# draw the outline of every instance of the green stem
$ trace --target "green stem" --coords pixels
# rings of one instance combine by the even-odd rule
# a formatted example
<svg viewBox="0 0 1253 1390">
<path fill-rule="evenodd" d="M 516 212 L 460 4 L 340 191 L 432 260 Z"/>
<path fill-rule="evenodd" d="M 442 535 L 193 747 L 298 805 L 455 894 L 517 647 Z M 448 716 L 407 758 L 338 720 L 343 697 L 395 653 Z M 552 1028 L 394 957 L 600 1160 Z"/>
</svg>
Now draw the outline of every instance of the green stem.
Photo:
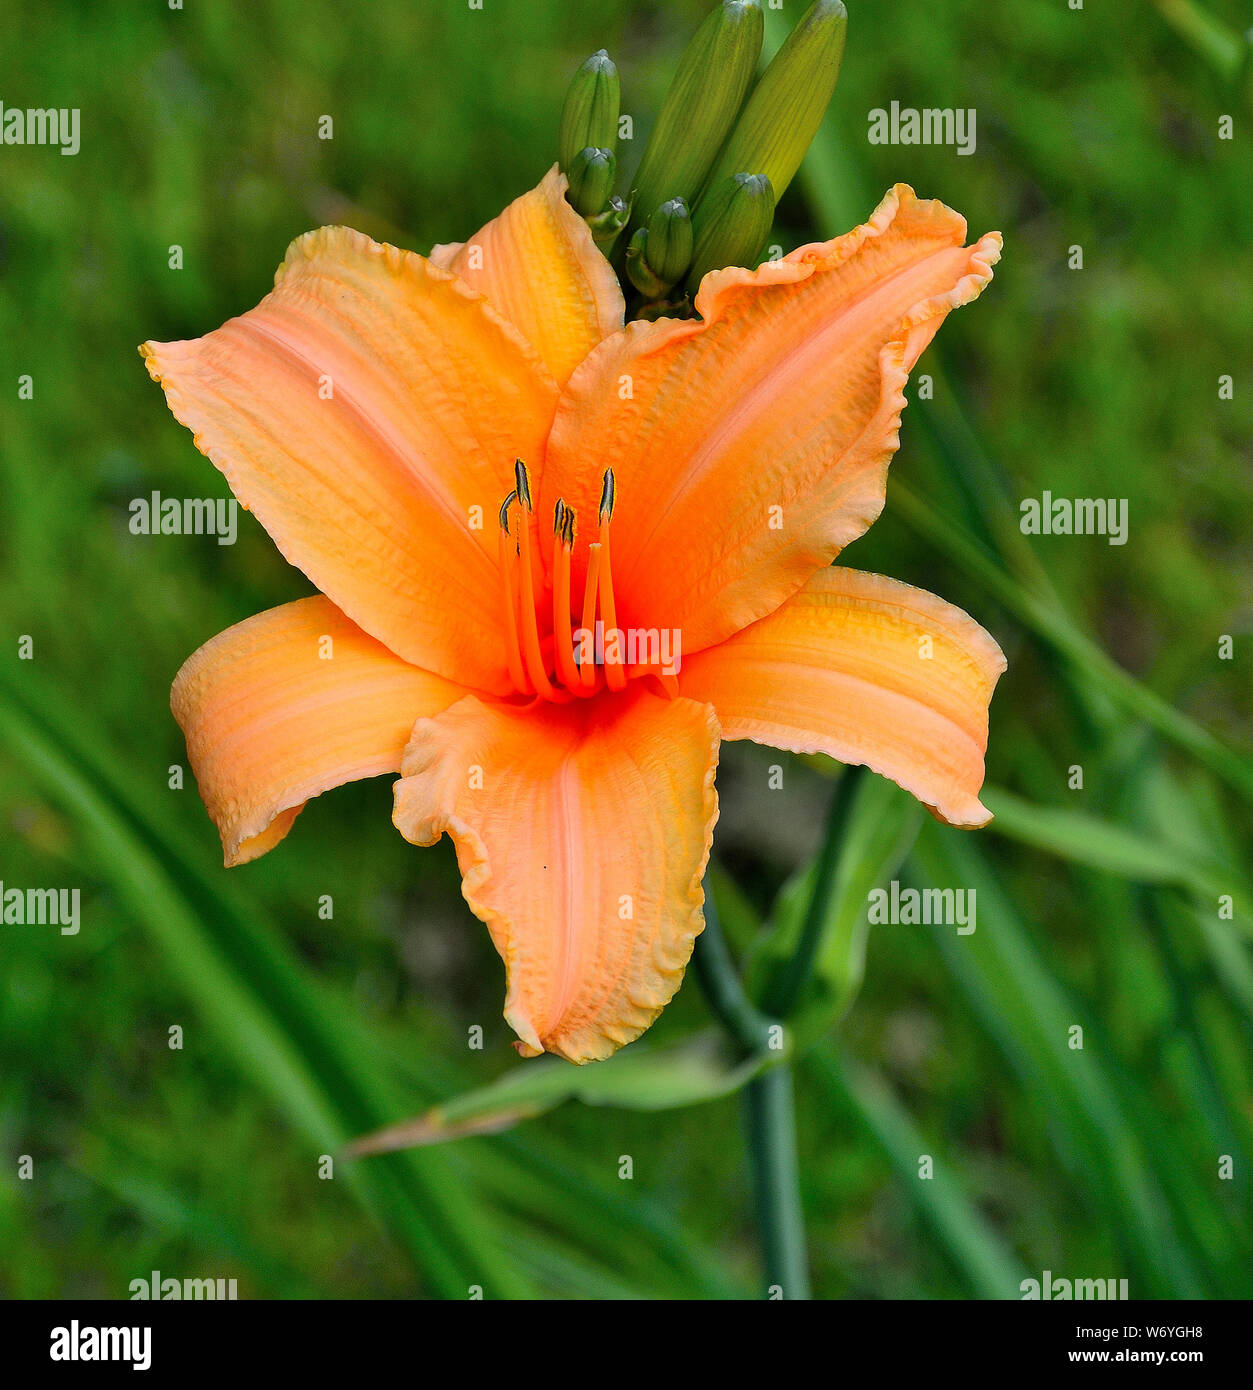
<svg viewBox="0 0 1253 1390">
<path fill-rule="evenodd" d="M 809 1291 L 805 1231 L 800 1196 L 791 1066 L 781 1061 L 747 1084 L 744 1111 L 753 1176 L 753 1186 L 768 1287 L 789 1299 L 808 1299 Z M 746 1056 L 767 1048 L 775 1022 L 757 1009 L 745 992 L 726 943 L 707 878 L 704 929 L 697 938 L 693 961 L 695 970 L 712 1012 Z"/>
<path fill-rule="evenodd" d="M 746 994 L 726 943 L 712 893 L 712 884 L 708 875 L 705 884 L 704 929 L 696 939 L 693 963 L 700 984 L 711 1010 L 746 1056 L 760 1051 L 768 1045 L 772 1021 L 756 1008 Z"/>
<path fill-rule="evenodd" d="M 810 1298 L 804 1219 L 800 1196 L 792 1069 L 787 1063 L 769 1069 L 748 1084 L 745 1095 L 745 1113 L 753 1171 L 753 1182 L 770 1296 L 801 1300 Z"/>
</svg>

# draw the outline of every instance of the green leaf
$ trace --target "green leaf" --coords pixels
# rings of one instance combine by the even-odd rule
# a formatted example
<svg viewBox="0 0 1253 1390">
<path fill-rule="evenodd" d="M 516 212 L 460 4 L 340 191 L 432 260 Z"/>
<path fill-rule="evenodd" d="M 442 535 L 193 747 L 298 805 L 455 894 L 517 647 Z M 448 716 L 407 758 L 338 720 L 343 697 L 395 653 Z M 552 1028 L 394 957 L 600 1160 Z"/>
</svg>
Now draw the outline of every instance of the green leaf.
<svg viewBox="0 0 1253 1390">
<path fill-rule="evenodd" d="M 1218 898 L 1225 893 L 1240 898 L 1233 877 L 1219 862 L 1181 852 L 1168 843 L 1134 829 L 1104 820 L 1084 811 L 1036 805 L 999 788 L 985 788 L 981 796 L 994 818 L 987 829 L 1063 858 L 1141 883 L 1173 883 L 1211 901 L 1216 913 Z M 1235 917 L 1245 932 L 1253 930 L 1248 904 L 1240 900 Z"/>
<path fill-rule="evenodd" d="M 355 1157 L 433 1144 L 470 1136 L 500 1132 L 576 1098 L 588 1105 L 611 1106 L 644 1111 L 660 1111 L 706 1102 L 732 1093 L 784 1055 L 761 1054 L 737 1061 L 719 1030 L 709 1030 L 676 1044 L 651 1047 L 635 1043 L 604 1061 L 578 1066 L 559 1060 L 540 1060 L 512 1070 L 488 1085 L 447 1101 L 419 1116 L 354 1141 L 344 1152 Z"/>
<path fill-rule="evenodd" d="M 855 999 L 863 981 L 868 933 L 867 898 L 872 889 L 892 876 L 912 845 L 924 815 L 919 803 L 886 778 L 863 775 L 853 795 L 839 852 L 833 889 L 825 909 L 811 982 L 789 1026 L 797 1052 L 802 1052 L 839 1022 Z M 750 959 L 747 974 L 748 991 L 756 999 L 767 999 L 798 948 L 819 870 L 815 862 L 794 875 L 781 891 L 772 916 L 772 927 Z"/>
</svg>

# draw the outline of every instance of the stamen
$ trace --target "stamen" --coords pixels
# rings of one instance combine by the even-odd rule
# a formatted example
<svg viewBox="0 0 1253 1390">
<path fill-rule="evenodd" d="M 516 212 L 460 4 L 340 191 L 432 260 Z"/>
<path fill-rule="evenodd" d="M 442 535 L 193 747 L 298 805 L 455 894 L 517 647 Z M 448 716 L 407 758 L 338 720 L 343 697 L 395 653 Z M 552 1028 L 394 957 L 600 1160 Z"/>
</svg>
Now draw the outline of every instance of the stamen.
<svg viewBox="0 0 1253 1390">
<path fill-rule="evenodd" d="M 506 638 L 506 655 L 510 678 L 516 690 L 522 693 L 531 693 L 531 688 L 524 671 L 519 644 L 516 572 L 518 564 L 518 550 L 509 532 L 508 509 L 517 498 L 517 492 L 511 492 L 500 508 L 499 555 L 499 566 L 503 581 L 502 588 L 504 625 Z"/>
<path fill-rule="evenodd" d="M 573 638 L 570 615 L 570 579 L 571 557 L 574 540 L 575 513 L 559 499 L 555 507 L 554 526 L 555 544 L 554 559 L 553 608 L 553 632 L 557 673 L 564 685 L 572 691 L 581 689 L 582 679 L 573 657 Z"/>
<path fill-rule="evenodd" d="M 529 476 L 525 463 L 520 459 L 515 459 L 515 476 L 516 490 L 520 503 L 526 512 L 530 512 L 532 508 L 532 501 L 529 483 Z"/>
<path fill-rule="evenodd" d="M 616 492 L 616 481 L 612 469 L 607 469 L 602 480 L 602 492 L 599 507 L 599 520 L 604 521 L 612 518 Z"/>
<path fill-rule="evenodd" d="M 535 520 L 529 472 L 521 459 L 515 461 L 516 489 L 503 501 L 499 513 L 499 551 L 509 676 L 517 692 L 559 703 L 593 695 L 603 688 L 621 692 L 630 681 L 648 675 L 655 677 L 665 694 L 673 699 L 680 693 L 677 677 L 663 670 L 659 659 L 626 664 L 627 650 L 618 627 L 611 561 L 610 530 L 616 497 L 616 481 L 612 468 L 604 472 L 598 510 L 599 538 L 588 545 L 580 630 L 588 634 L 593 655 L 587 658 L 582 641 L 576 657 L 571 609 L 571 575 L 576 534 L 576 514 L 561 498 L 556 501 L 553 518 L 551 654 L 547 637 L 541 640 L 535 599 L 536 567 L 532 529 Z M 518 530 L 510 526 L 510 508 L 518 503 Z M 604 666 L 603 683 L 596 668 Z"/>
<path fill-rule="evenodd" d="M 594 644 L 596 607 L 601 559 L 601 544 L 593 541 L 588 547 L 589 553 L 581 621 L 581 629 L 590 635 Z M 592 660 L 582 665 L 580 675 L 583 688 L 590 691 L 595 683 L 595 662 L 594 655 Z"/>
<path fill-rule="evenodd" d="M 526 466 L 521 460 L 517 460 L 515 466 L 518 496 L 521 509 L 519 547 L 521 566 L 521 648 L 526 670 L 536 693 L 550 700 L 557 700 L 563 697 L 552 685 L 546 671 L 540 645 L 534 599 L 533 580 L 533 561 L 531 547 L 531 496 Z"/>
<path fill-rule="evenodd" d="M 621 691 L 627 683 L 620 652 L 617 660 L 610 660 L 610 642 L 617 648 L 620 642 L 617 631 L 616 610 L 612 578 L 609 531 L 615 497 L 615 481 L 612 469 L 607 469 L 604 475 L 599 513 L 600 527 L 599 539 L 601 550 L 599 589 L 601 615 L 604 626 L 605 656 L 604 664 L 606 683 L 612 691 Z"/>
</svg>

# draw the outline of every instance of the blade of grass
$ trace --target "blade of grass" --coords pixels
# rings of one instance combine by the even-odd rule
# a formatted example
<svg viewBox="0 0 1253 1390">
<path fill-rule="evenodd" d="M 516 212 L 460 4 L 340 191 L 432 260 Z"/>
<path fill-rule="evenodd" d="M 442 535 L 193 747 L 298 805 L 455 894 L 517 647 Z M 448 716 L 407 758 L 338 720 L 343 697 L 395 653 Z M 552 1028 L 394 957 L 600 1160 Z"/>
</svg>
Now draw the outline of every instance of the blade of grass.
<svg viewBox="0 0 1253 1390">
<path fill-rule="evenodd" d="M 911 856 L 912 879 L 923 884 L 957 883 L 977 892 L 979 919 L 976 932 L 959 938 L 949 927 L 936 927 L 932 933 L 951 974 L 1015 1071 L 1048 1110 L 1058 1150 L 1096 1209 L 1109 1213 L 1133 1260 L 1142 1297 L 1202 1297 L 1203 1287 L 1196 1268 L 1168 1216 L 1162 1188 L 1119 1101 L 1106 1058 L 1099 1056 L 1090 1020 L 1041 965 L 1016 912 L 972 845 L 936 826 L 924 825 Z M 1083 1050 L 1069 1046 L 1070 1028 L 1078 1023 L 1087 1035 Z"/>
<path fill-rule="evenodd" d="M 611 1106 L 650 1112 L 690 1106 L 734 1093 L 751 1080 L 770 1059 L 756 1055 L 742 1060 L 731 1056 L 720 1033 L 710 1030 L 669 1045 L 633 1046 L 588 1067 L 573 1067 L 563 1061 L 537 1062 L 511 1069 L 487 1085 L 450 1098 L 426 1113 L 354 1140 L 345 1151 L 353 1158 L 499 1132 L 574 1099 L 590 1105 Z"/>
<path fill-rule="evenodd" d="M 1249 906 L 1221 863 L 1180 853 L 1172 846 L 1136 830 L 1075 809 L 1037 805 L 1000 788 L 986 787 L 981 794 L 994 818 L 988 830 L 1073 862 L 1084 864 L 1116 876 L 1143 883 L 1169 883 L 1187 889 L 1217 906 L 1221 894 L 1237 892 L 1237 920 L 1245 931 L 1253 930 L 1249 920 Z"/>
<path fill-rule="evenodd" d="M 929 1229 L 964 1278 L 973 1296 L 986 1299 L 1018 1298 L 1026 1270 L 1004 1244 L 943 1164 L 937 1164 L 929 1181 L 918 1180 L 918 1158 L 923 1153 L 934 1154 L 935 1147 L 918 1132 L 906 1110 L 881 1078 L 844 1056 L 838 1044 L 829 1041 L 809 1052 L 804 1066 L 837 1103 L 851 1108 L 889 1161 L 896 1176 Z"/>
</svg>

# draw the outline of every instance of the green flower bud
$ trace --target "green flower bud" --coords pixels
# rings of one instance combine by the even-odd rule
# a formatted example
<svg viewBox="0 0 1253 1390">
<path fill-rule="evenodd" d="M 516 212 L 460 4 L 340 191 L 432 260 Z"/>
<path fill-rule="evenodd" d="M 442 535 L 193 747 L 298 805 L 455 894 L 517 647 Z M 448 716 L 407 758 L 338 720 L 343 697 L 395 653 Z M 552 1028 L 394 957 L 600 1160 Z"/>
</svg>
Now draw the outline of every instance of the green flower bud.
<svg viewBox="0 0 1253 1390">
<path fill-rule="evenodd" d="M 587 147 L 616 150 L 620 100 L 620 85 L 617 69 L 603 48 L 587 60 L 580 68 L 571 82 L 563 108 L 559 129 L 558 150 L 560 166 L 568 176 L 579 153 Z"/>
<path fill-rule="evenodd" d="M 692 258 L 693 244 L 692 222 L 684 199 L 676 198 L 668 201 L 655 211 L 647 226 L 638 228 L 631 239 L 625 255 L 625 270 L 631 281 L 647 300 L 656 300 L 685 277 Z"/>
<path fill-rule="evenodd" d="M 689 293 L 695 293 L 704 275 L 710 271 L 732 265 L 754 266 L 771 227 L 775 204 L 770 178 L 762 174 L 739 173 L 717 184 L 701 199 L 693 218 L 694 244 L 693 258 L 686 284 Z"/>
<path fill-rule="evenodd" d="M 601 212 L 610 196 L 616 178 L 616 159 L 611 149 L 587 147 L 579 151 L 572 161 L 568 171 L 568 198 L 575 210 L 585 217 L 591 217 Z"/>
<path fill-rule="evenodd" d="M 686 202 L 677 196 L 662 204 L 652 215 L 648 222 L 646 244 L 644 253 L 650 266 L 660 281 L 667 287 L 684 279 L 692 259 L 694 238 L 691 217 Z"/>
<path fill-rule="evenodd" d="M 596 244 L 604 250 L 616 240 L 628 220 L 630 207 L 623 199 L 615 195 L 609 199 L 608 205 L 603 212 L 586 218 L 587 223 Z"/>
<path fill-rule="evenodd" d="M 821 123 L 838 78 L 846 38 L 847 16 L 843 0 L 815 0 L 759 79 L 713 169 L 707 187 L 711 187 L 741 169 L 758 169 L 770 179 L 777 202 L 791 181 Z"/>
<path fill-rule="evenodd" d="M 761 53 L 764 23 L 760 0 L 722 0 L 699 28 L 681 58 L 644 153 L 635 181 L 635 207 L 639 222 L 644 222 L 667 198 L 682 197 L 690 204 L 699 190 L 739 112 Z"/>
<path fill-rule="evenodd" d="M 630 241 L 625 256 L 625 267 L 627 275 L 632 283 L 648 301 L 658 299 L 665 291 L 667 286 L 656 274 L 645 257 L 644 250 L 648 234 L 646 229 L 642 227 L 637 229 Z"/>
</svg>

